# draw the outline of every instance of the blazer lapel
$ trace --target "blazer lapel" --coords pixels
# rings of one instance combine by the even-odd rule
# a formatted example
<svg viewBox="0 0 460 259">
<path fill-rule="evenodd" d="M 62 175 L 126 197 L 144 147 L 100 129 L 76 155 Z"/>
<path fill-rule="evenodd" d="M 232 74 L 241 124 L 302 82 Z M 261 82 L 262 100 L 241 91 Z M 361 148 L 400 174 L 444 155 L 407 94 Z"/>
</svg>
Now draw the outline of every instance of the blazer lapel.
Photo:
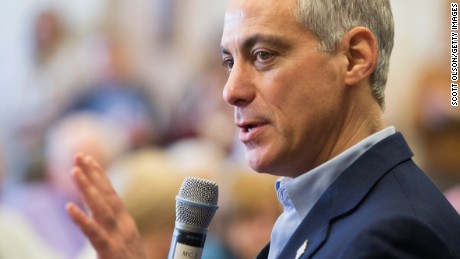
<svg viewBox="0 0 460 259">
<path fill-rule="evenodd" d="M 259 253 L 256 257 L 256 259 L 267 259 L 268 257 L 270 247 L 270 243 L 268 243 Z"/>
<path fill-rule="evenodd" d="M 332 221 L 355 208 L 376 183 L 392 168 L 398 164 L 411 158 L 412 153 L 400 133 L 396 133 L 373 146 L 339 176 L 339 177 L 326 191 L 301 223 L 280 254 L 279 258 L 296 258 L 296 253 L 304 244 L 307 240 L 307 245 L 300 258 L 310 258 L 321 246 L 325 242 Z"/>
<path fill-rule="evenodd" d="M 298 251 L 302 253 L 299 258 L 305 258 L 303 257 L 310 254 L 314 251 L 325 241 L 329 226 L 329 221 L 332 217 L 332 199 L 331 192 L 326 192 L 315 205 L 313 209 L 301 223 L 280 254 L 279 258 L 296 258 L 298 255 Z M 307 242 L 307 246 L 303 250 L 304 242 Z"/>
</svg>

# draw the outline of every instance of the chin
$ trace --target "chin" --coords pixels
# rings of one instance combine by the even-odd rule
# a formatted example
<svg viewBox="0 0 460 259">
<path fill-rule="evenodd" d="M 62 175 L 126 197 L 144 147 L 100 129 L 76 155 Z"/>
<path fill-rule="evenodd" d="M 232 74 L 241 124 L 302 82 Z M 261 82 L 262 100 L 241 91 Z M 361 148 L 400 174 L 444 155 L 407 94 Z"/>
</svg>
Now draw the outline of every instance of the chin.
<svg viewBox="0 0 460 259">
<path fill-rule="evenodd" d="M 274 161 L 263 156 L 262 157 L 258 156 L 255 156 L 249 152 L 246 154 L 247 162 L 248 160 L 248 165 L 255 171 L 259 173 L 262 173 L 274 175 L 282 175 L 282 171 L 281 173 L 280 170 L 276 170 L 277 166 L 276 167 Z"/>
<path fill-rule="evenodd" d="M 269 145 L 260 145 L 246 145 L 246 160 L 248 161 L 248 165 L 255 171 L 260 173 L 264 173 L 279 176 L 286 176 L 290 175 L 292 168 L 289 167 L 293 165 L 288 161 L 292 161 L 282 154 L 286 154 L 286 149 L 281 149 L 277 146 Z"/>
<path fill-rule="evenodd" d="M 303 171 L 299 173 L 292 168 L 290 168 L 291 164 L 285 164 L 280 161 L 275 160 L 273 157 L 257 157 L 247 154 L 246 159 L 247 157 L 248 164 L 253 170 L 259 173 L 268 174 L 276 176 L 285 177 L 295 177 L 301 174 Z"/>
<path fill-rule="evenodd" d="M 257 160 L 248 156 L 247 155 L 247 159 L 249 167 L 253 169 L 255 171 L 261 173 L 266 173 L 268 168 L 267 167 L 267 166 L 259 160 Z"/>
</svg>

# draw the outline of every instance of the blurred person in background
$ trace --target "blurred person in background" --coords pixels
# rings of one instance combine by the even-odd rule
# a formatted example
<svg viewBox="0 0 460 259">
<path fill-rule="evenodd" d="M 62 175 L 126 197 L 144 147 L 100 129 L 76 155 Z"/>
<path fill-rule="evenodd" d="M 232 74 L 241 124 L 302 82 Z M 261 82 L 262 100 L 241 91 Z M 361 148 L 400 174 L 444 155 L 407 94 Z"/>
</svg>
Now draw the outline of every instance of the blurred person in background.
<svg viewBox="0 0 460 259">
<path fill-rule="evenodd" d="M 167 146 L 165 150 L 172 161 L 177 171 L 184 175 L 188 175 L 191 174 L 205 178 L 218 180 L 222 166 L 226 157 L 226 153 L 222 146 L 206 138 L 200 137 L 195 137 L 193 138 L 188 138 L 180 139 Z"/>
<path fill-rule="evenodd" d="M 441 190 L 446 190 L 460 183 L 460 113 L 457 107 L 452 107 L 449 100 L 451 96 L 450 87 L 451 84 L 449 76 L 446 75 L 446 71 L 450 71 L 449 62 L 445 59 L 444 62 L 433 62 L 428 66 L 423 67 L 420 73 L 420 78 L 417 84 L 418 90 L 415 96 L 414 121 L 416 132 L 423 149 L 423 157 L 424 167 L 429 175 Z"/>
<path fill-rule="evenodd" d="M 257 175 L 253 172 L 248 170 L 239 172 L 232 172 L 231 180 L 229 184 L 229 188 L 225 189 L 227 198 L 223 203 L 221 221 L 222 242 L 229 252 L 228 258 L 244 259 L 255 258 L 261 248 L 270 240 L 271 230 L 278 217 L 281 213 L 282 209 L 273 190 L 275 183 L 276 177 L 268 175 Z"/>
<path fill-rule="evenodd" d="M 3 205 L 2 197 L 2 192 L 4 172 L 3 155 L 1 152 L 2 145 L 0 143 L 0 258 L 10 259 L 57 259 L 61 258 L 55 254 L 51 248 L 46 245 L 43 241 L 36 233 L 28 222 L 20 214 Z"/>
<path fill-rule="evenodd" d="M 67 112 L 84 111 L 88 111 L 97 113 L 111 120 L 127 133 L 131 148 L 140 148 L 156 144 L 161 141 L 161 134 L 163 127 L 160 113 L 155 102 L 155 98 L 144 83 L 134 75 L 129 51 L 123 41 L 110 34 L 108 31 L 100 34 L 94 45 L 94 55 L 93 60 L 96 65 L 93 65 L 96 72 L 92 72 L 95 76 L 88 82 L 89 86 L 85 86 L 83 91 L 78 95 L 75 95 L 67 108 Z"/>
<path fill-rule="evenodd" d="M 8 176 L 18 178 L 23 177 L 30 168 L 34 167 L 41 158 L 41 151 L 44 140 L 44 136 L 48 126 L 58 118 L 75 94 L 82 90 L 79 86 L 85 78 L 83 70 L 83 62 L 78 53 L 77 39 L 64 16 L 59 9 L 47 6 L 36 11 L 30 25 L 30 33 L 28 37 L 30 41 L 30 65 L 26 70 L 23 82 L 19 85 L 10 87 L 16 87 L 17 98 L 12 99 L 7 122 L 4 126 L 7 130 L 6 145 L 8 149 L 8 159 L 10 171 Z"/>
<path fill-rule="evenodd" d="M 415 133 L 422 149 L 421 155 L 423 163 L 422 165 L 431 179 L 441 190 L 445 192 L 447 198 L 458 211 L 460 211 L 460 116 L 460 109 L 451 105 L 451 92 L 450 63 L 450 48 L 441 48 L 441 54 L 431 58 L 430 62 L 425 62 L 419 70 L 419 76 L 416 83 L 417 87 L 417 91 L 414 95 L 413 120 L 412 122 L 416 131 Z M 435 44 L 447 46 L 450 46 L 450 16 L 444 14 L 442 22 L 441 36 Z M 442 9 L 443 13 L 451 13 L 451 1 L 444 1 Z"/>
<path fill-rule="evenodd" d="M 183 138 L 195 138 L 206 139 L 219 145 L 226 154 L 229 154 L 233 147 L 233 138 L 235 134 L 235 129 L 233 126 L 233 120 L 232 111 L 221 98 L 222 92 L 222 87 L 225 83 L 226 77 L 225 71 L 222 71 L 220 61 L 216 56 L 211 56 L 200 73 L 195 77 L 190 80 L 185 88 L 182 97 L 173 110 L 170 128 L 168 136 L 171 142 Z"/>
<path fill-rule="evenodd" d="M 84 242 L 84 237 L 72 223 L 66 215 L 64 204 L 68 199 L 81 204 L 74 184 L 65 172 L 71 167 L 73 155 L 79 151 L 97 157 L 105 165 L 109 165 L 115 157 L 127 148 L 127 138 L 118 127 L 98 115 L 89 113 L 76 113 L 70 114 L 51 126 L 47 133 L 45 149 L 43 170 L 44 178 L 19 185 L 8 190 L 5 201 L 8 206 L 24 216 L 43 241 L 57 253 L 60 258 L 73 258 L 80 250 Z"/>
</svg>

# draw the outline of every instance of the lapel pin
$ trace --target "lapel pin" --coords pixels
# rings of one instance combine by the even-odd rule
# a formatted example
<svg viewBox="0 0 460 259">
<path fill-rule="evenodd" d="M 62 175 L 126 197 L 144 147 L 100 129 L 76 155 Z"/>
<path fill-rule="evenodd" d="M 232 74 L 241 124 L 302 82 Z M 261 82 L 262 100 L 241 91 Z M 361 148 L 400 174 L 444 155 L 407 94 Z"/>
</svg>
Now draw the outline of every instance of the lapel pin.
<svg viewBox="0 0 460 259">
<path fill-rule="evenodd" d="M 309 240 L 305 240 L 305 242 L 301 245 L 297 251 L 295 259 L 299 259 L 305 252 L 307 247 L 308 241 Z"/>
</svg>

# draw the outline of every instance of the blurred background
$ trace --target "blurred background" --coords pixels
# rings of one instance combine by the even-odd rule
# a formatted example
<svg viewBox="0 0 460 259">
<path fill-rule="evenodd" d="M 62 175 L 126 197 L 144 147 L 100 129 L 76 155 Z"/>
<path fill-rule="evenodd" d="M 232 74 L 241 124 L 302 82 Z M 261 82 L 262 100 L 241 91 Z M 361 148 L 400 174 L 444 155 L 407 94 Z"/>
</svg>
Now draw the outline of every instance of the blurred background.
<svg viewBox="0 0 460 259">
<path fill-rule="evenodd" d="M 174 197 L 183 178 L 187 175 L 201 176 L 217 181 L 221 187 L 220 208 L 211 226 L 205 257 L 212 258 L 252 258 L 269 239 L 271 227 L 280 211 L 273 187 L 276 178 L 266 175 L 253 179 L 254 172 L 247 168 L 241 146 L 236 142 L 232 108 L 222 102 L 221 92 L 226 80 L 226 70 L 221 66 L 219 47 L 224 11 L 228 1 L 131 0 L 91 0 L 69 1 L 45 0 L 24 0 L 0 3 L 0 90 L 0 258 L 38 258 L 37 251 L 45 258 L 95 258 L 83 237 L 67 218 L 64 208 L 65 200 L 79 202 L 68 176 L 75 151 L 93 155 L 105 166 L 123 200 L 139 225 L 151 258 L 167 258 L 161 251 L 167 251 L 174 222 Z M 458 1 L 416 0 L 392 1 L 396 30 L 396 35 L 387 87 L 385 120 L 405 135 L 415 154 L 414 159 L 460 211 L 460 108 L 450 106 L 450 3 Z M 10 247 L 3 246 L 7 239 Z"/>
</svg>

